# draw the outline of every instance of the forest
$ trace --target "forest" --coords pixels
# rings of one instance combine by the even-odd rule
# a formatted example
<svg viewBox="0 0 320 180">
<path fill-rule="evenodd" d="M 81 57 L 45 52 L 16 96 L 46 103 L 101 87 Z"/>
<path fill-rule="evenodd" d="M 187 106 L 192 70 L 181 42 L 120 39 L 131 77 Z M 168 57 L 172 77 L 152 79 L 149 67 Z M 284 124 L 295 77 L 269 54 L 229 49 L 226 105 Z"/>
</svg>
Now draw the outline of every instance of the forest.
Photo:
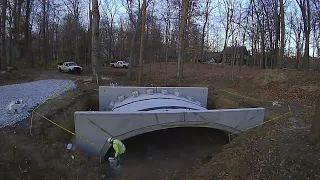
<svg viewBox="0 0 320 180">
<path fill-rule="evenodd" d="M 319 61 L 320 43 L 320 2 L 316 0 L 240 0 L 150 0 L 146 1 L 134 0 L 100 0 L 95 7 L 95 1 L 71 0 L 3 0 L 1 4 L 1 68 L 12 67 L 20 68 L 51 67 L 56 66 L 57 62 L 66 60 L 73 61 L 82 65 L 90 65 L 92 58 L 92 37 L 93 23 L 98 23 L 98 41 L 99 51 L 96 55 L 101 63 L 119 60 L 129 60 L 134 67 L 138 64 L 140 57 L 143 63 L 171 61 L 205 61 L 206 52 L 221 52 L 226 46 L 245 46 L 249 51 L 249 56 L 253 65 L 263 68 L 283 68 L 287 61 L 293 61 L 294 68 L 309 70 L 312 63 Z M 94 15 L 96 7 L 98 14 Z"/>
<path fill-rule="evenodd" d="M 0 179 L 114 179 L 116 175 L 121 179 L 151 179 L 155 180 L 172 179 L 208 180 L 217 179 L 319 179 L 320 171 L 320 0 L 1 0 L 0 24 Z M 219 112 L 228 111 L 224 121 L 233 121 L 236 128 L 240 128 L 239 117 L 252 122 L 251 114 L 237 115 L 233 112 L 263 107 L 263 117 L 259 112 L 260 122 L 249 127 L 226 133 L 223 123 L 212 128 L 199 114 L 194 113 L 192 124 L 186 124 L 185 111 L 181 111 L 183 118 L 177 117 L 183 124 L 179 127 L 174 124 L 158 123 L 158 115 L 153 116 L 158 126 L 149 125 L 150 118 L 140 118 L 138 124 L 146 124 L 146 128 L 159 127 L 159 130 L 145 131 L 137 136 L 122 139 L 126 133 L 115 134 L 115 130 L 133 126 L 132 115 L 154 112 L 131 111 L 121 112 L 124 118 L 113 124 L 110 134 L 86 117 L 76 120 L 76 114 L 83 112 L 99 115 L 99 122 L 110 120 L 116 116 L 100 116 L 105 113 L 119 113 L 119 111 L 110 112 L 98 111 L 102 102 L 111 106 L 142 94 L 158 100 L 157 95 L 135 91 L 127 95 L 113 94 L 117 89 L 102 92 L 113 96 L 113 101 L 100 100 L 100 87 L 104 88 L 108 86 L 144 87 L 150 90 L 161 88 L 206 88 L 204 109 L 220 113 L 207 119 L 214 120 L 224 116 Z M 91 157 L 74 142 L 78 135 L 76 122 L 91 121 L 90 126 L 82 126 L 87 135 L 102 131 L 98 138 L 113 137 L 119 138 L 126 145 L 125 164 L 118 175 L 109 168 L 108 157 L 100 152 L 100 157 Z M 56 66 L 65 61 L 72 61 L 79 65 L 77 75 L 68 70 L 65 74 Z M 109 63 L 126 60 L 126 68 L 113 68 Z M 196 104 L 198 94 L 192 97 L 183 92 L 183 96 L 175 99 L 183 98 Z M 15 104 L 22 112 L 10 108 Z M 159 117 L 164 113 L 172 113 L 161 110 Z M 133 129 L 127 133 L 138 132 Z"/>
</svg>

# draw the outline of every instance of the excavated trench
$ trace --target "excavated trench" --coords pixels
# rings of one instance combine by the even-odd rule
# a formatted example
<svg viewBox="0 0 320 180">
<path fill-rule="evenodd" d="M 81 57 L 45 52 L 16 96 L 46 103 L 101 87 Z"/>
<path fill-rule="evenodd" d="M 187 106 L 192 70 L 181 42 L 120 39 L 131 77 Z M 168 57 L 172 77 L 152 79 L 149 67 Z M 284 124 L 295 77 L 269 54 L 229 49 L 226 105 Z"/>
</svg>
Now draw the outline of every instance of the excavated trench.
<svg viewBox="0 0 320 180">
<path fill-rule="evenodd" d="M 213 155 L 221 151 L 222 146 L 228 143 L 228 137 L 226 133 L 220 130 L 205 128 L 175 128 L 156 131 L 136 136 L 123 141 L 127 148 L 125 156 L 125 165 L 122 172 L 122 179 L 163 179 L 174 176 L 178 178 L 192 169 L 193 166 L 208 162 Z M 67 93 L 61 97 L 50 102 L 50 109 L 46 108 L 42 109 L 49 119 L 74 132 L 74 112 L 81 110 L 98 110 L 98 91 L 92 90 L 79 90 L 74 93 Z M 72 139 L 73 135 L 47 121 L 40 120 L 40 117 L 35 126 L 35 133 L 42 133 L 57 141 L 68 143 Z M 241 106 L 238 103 L 225 98 L 218 97 L 213 99 L 208 99 L 208 109 L 225 108 L 237 108 Z M 107 154 L 111 156 L 113 153 L 111 147 Z"/>
</svg>

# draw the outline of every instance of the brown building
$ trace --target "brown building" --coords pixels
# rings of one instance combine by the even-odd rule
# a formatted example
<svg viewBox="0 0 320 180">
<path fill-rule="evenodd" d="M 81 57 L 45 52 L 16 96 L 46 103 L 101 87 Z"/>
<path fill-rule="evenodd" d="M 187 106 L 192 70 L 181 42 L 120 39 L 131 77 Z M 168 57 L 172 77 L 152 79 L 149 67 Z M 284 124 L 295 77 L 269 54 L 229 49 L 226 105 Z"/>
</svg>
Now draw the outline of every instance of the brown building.
<svg viewBox="0 0 320 180">
<path fill-rule="evenodd" d="M 240 64 L 242 62 L 243 66 L 245 64 L 247 64 L 249 53 L 246 48 L 245 46 L 236 46 L 238 47 L 233 46 L 231 47 L 225 47 L 223 51 L 222 52 L 222 58 L 223 62 L 227 64 L 231 64 L 231 61 L 234 60 L 234 64 Z"/>
</svg>

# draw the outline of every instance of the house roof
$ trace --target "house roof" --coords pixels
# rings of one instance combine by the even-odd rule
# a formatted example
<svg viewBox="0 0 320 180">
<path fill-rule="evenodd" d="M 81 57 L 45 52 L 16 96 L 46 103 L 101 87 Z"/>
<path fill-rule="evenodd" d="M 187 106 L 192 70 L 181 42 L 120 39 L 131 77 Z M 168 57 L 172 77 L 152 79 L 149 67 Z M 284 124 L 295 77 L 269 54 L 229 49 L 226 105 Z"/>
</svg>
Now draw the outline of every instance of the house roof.
<svg viewBox="0 0 320 180">
<path fill-rule="evenodd" d="M 247 54 L 248 52 L 246 48 L 246 46 L 236 46 L 238 47 L 233 46 L 231 47 L 225 47 L 223 51 L 222 52 L 222 53 L 227 54 L 235 54 L 233 53 L 238 52 L 242 53 Z"/>
<path fill-rule="evenodd" d="M 207 52 L 207 56 L 211 57 L 212 55 L 212 57 L 217 56 L 217 57 L 221 55 L 223 53 L 221 52 L 215 52 L 207 51 L 206 54 Z"/>
</svg>

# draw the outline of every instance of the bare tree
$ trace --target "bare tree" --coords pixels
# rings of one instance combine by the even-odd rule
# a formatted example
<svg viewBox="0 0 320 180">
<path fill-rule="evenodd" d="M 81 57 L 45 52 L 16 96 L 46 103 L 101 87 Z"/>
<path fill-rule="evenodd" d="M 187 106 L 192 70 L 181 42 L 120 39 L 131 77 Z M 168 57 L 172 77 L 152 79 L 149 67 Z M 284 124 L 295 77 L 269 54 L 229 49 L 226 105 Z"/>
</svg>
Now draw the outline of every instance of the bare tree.
<svg viewBox="0 0 320 180">
<path fill-rule="evenodd" d="M 47 54 L 48 56 L 47 49 L 48 51 L 47 42 L 47 5 L 46 0 L 42 0 L 42 39 L 43 45 L 42 43 L 44 51 L 43 50 L 44 55 L 43 53 L 44 64 L 45 70 L 47 67 L 48 61 L 47 56 L 48 58 Z"/>
<path fill-rule="evenodd" d="M 204 24 L 202 30 L 201 48 L 201 61 L 204 62 L 204 46 L 205 34 L 206 36 L 205 32 L 208 20 L 209 13 L 210 3 L 211 5 L 211 0 L 206 0 L 206 2 L 204 14 L 205 19 Z"/>
<path fill-rule="evenodd" d="M 69 17 L 70 31 L 72 32 L 71 35 L 73 37 L 69 37 L 73 40 L 74 43 L 72 44 L 74 53 L 72 53 L 73 55 L 72 59 L 73 58 L 75 62 L 79 63 L 79 58 L 80 60 L 79 53 L 79 38 L 80 20 L 80 11 L 81 13 L 80 4 L 80 0 L 65 0 L 64 4 L 68 9 L 71 15 L 72 15 L 70 19 Z"/>
<path fill-rule="evenodd" d="M 284 64 L 284 59 L 283 61 L 284 56 L 285 42 L 285 21 L 284 8 L 284 4 L 283 0 L 279 0 L 280 6 L 280 22 L 281 32 L 280 49 L 279 58 L 277 64 L 278 62 L 278 68 L 282 68 Z"/>
<path fill-rule="evenodd" d="M 225 49 L 227 46 L 229 38 L 229 35 L 230 25 L 233 13 L 233 9 L 229 7 L 231 6 L 229 1 L 228 0 L 224 0 L 224 2 L 225 8 L 227 12 L 225 13 L 227 14 L 226 17 L 226 24 L 223 23 L 224 21 L 224 19 L 221 19 L 223 25 L 224 25 L 225 31 L 224 44 L 223 49 Z M 223 51 L 222 63 L 222 67 L 223 67 L 225 59 L 226 59 L 226 56 L 225 51 Z"/>
<path fill-rule="evenodd" d="M 170 33 L 171 23 L 170 25 L 171 11 L 170 4 L 169 0 L 166 0 L 167 3 L 166 4 L 167 8 L 165 18 L 164 17 L 166 25 L 165 30 L 165 86 L 167 86 L 168 82 L 167 78 L 168 72 L 168 59 L 169 43 Z"/>
<path fill-rule="evenodd" d="M 30 20 L 31 11 L 33 2 L 33 0 L 27 0 L 26 5 L 26 12 L 25 32 L 25 40 L 26 44 L 25 51 L 26 60 L 27 62 L 31 62 L 31 67 L 34 68 L 35 66 L 35 62 L 33 58 L 31 58 L 32 48 L 31 49 L 32 45 L 30 35 L 31 35 Z"/>
<path fill-rule="evenodd" d="M 92 71 L 93 79 L 92 77 L 93 82 L 97 82 L 97 84 L 99 84 L 101 80 L 100 71 L 100 48 L 99 29 L 100 16 L 99 11 L 98 0 L 92 0 L 92 49 Z"/>
<path fill-rule="evenodd" d="M 144 43 L 144 38 L 146 17 L 146 12 L 147 4 L 146 0 L 143 0 L 142 9 L 142 15 L 141 28 L 140 45 L 140 49 L 139 66 L 139 75 L 138 79 L 139 85 L 142 85 L 142 81 L 143 67 L 143 60 L 144 56 L 143 58 L 144 52 L 143 53 Z"/>
<path fill-rule="evenodd" d="M 302 63 L 303 68 L 305 71 L 309 71 L 309 53 L 310 35 L 310 31 L 311 27 L 310 23 L 311 21 L 310 0 L 296 0 L 297 4 L 299 5 L 302 16 L 304 26 L 305 44 L 303 60 L 303 65 Z"/>
<path fill-rule="evenodd" d="M 1 26 L 2 38 L 1 36 L 2 42 L 1 40 L 2 44 L 2 55 L 1 53 L 2 58 L 0 58 L 4 61 L 6 61 L 6 64 L 9 65 L 8 60 L 6 57 L 6 21 L 7 13 L 6 15 L 7 9 L 7 0 L 3 0 L 2 3 L 2 17 Z"/>
<path fill-rule="evenodd" d="M 292 29 L 294 36 L 291 38 L 293 38 L 295 43 L 296 59 L 295 68 L 297 69 L 301 67 L 300 63 L 299 63 L 301 58 L 302 46 L 303 45 L 302 38 L 302 34 L 303 30 L 302 23 L 299 16 L 297 16 L 297 12 L 296 10 L 291 14 L 289 22 L 290 26 Z"/>
<path fill-rule="evenodd" d="M 184 50 L 185 42 L 185 34 L 187 22 L 188 10 L 189 4 L 189 0 L 182 0 L 182 12 L 180 20 L 179 37 L 179 46 L 178 63 L 178 71 L 177 75 L 179 79 L 179 84 L 181 87 L 183 73 L 183 69 L 182 65 L 184 58 L 185 53 L 184 55 L 185 48 Z"/>
<path fill-rule="evenodd" d="M 139 0 L 138 9 L 138 15 L 137 20 L 135 20 L 134 15 L 133 5 L 133 1 L 131 0 L 126 0 L 126 7 L 129 17 L 129 19 L 131 23 L 131 31 L 133 31 L 133 34 L 131 38 L 130 51 L 129 64 L 129 68 L 127 76 L 130 81 L 132 74 L 132 67 L 136 66 L 135 65 L 135 47 L 137 39 L 140 26 L 141 13 L 140 6 L 140 2 Z"/>
<path fill-rule="evenodd" d="M 108 60 L 110 61 L 114 58 L 113 49 L 112 51 L 112 46 L 114 43 L 114 26 L 115 16 L 119 7 L 117 2 L 113 0 L 112 1 L 108 0 L 106 0 L 107 5 L 106 8 L 106 12 L 107 28 L 109 41 L 108 42 Z"/>
</svg>

